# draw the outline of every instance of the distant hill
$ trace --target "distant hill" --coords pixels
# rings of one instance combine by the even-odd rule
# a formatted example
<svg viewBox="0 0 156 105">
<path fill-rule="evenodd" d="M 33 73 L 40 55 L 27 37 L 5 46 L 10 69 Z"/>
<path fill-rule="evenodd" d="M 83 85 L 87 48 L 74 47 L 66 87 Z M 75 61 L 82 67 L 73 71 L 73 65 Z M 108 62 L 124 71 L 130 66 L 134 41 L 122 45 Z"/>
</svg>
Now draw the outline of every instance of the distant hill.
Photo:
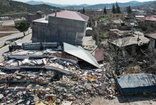
<svg viewBox="0 0 156 105">
<path fill-rule="evenodd" d="M 73 9 L 71 8 L 77 9 L 81 9 L 85 7 L 86 8 L 90 6 L 91 6 L 93 5 L 82 4 L 80 5 L 71 5 L 65 6 L 62 8 L 67 9 Z"/>
<path fill-rule="evenodd" d="M 156 1 L 152 1 L 154 2 L 150 2 L 143 5 L 139 6 L 139 8 L 146 9 L 156 9 Z"/>
<path fill-rule="evenodd" d="M 47 4 L 53 6 L 60 7 L 66 9 L 74 9 L 72 8 L 77 9 L 82 9 L 84 7 L 87 9 L 98 9 L 106 7 L 108 8 L 112 8 L 112 6 L 114 3 L 105 4 L 101 4 L 89 5 L 85 4 L 77 5 L 62 5 L 50 3 L 41 1 L 32 1 L 34 0 L 31 1 L 25 2 L 32 5 L 41 4 Z M 120 3 L 117 4 L 121 7 L 128 7 L 129 6 L 134 7 L 146 4 L 152 1 L 145 2 L 131 1 L 130 2 Z"/>
<path fill-rule="evenodd" d="M 87 9 L 98 9 L 106 7 L 107 8 L 112 8 L 112 5 L 116 3 L 111 3 L 109 4 L 99 4 L 93 5 L 89 5 L 83 6 L 85 5 L 81 6 L 81 5 L 76 6 L 72 5 L 74 6 L 69 6 L 63 7 L 67 9 L 73 8 L 78 9 L 82 9 L 84 7 Z M 145 2 L 131 1 L 130 2 L 122 3 L 118 3 L 118 4 L 122 9 L 122 7 L 126 7 L 130 6 L 133 7 L 138 6 L 149 3 L 149 2 L 153 2 L 151 1 Z"/>
<path fill-rule="evenodd" d="M 69 5 L 71 4 L 67 5 L 63 5 L 51 3 L 47 2 L 40 1 L 36 1 L 30 0 L 32 1 L 24 2 L 31 5 L 44 4 L 45 4 L 58 7 L 63 8 L 67 8 L 65 7 L 69 8 L 68 7 L 70 8 L 75 7 L 80 8 L 85 7 L 90 5 L 85 4 L 77 5 Z"/>
<path fill-rule="evenodd" d="M 50 12 L 51 9 L 55 9 L 57 7 L 46 5 L 47 4 L 32 5 L 31 5 L 21 2 L 6 0 L 0 0 L 0 16 L 4 16 L 9 15 L 7 16 L 16 14 L 29 13 L 35 13 L 37 11 L 44 11 L 42 12 L 46 13 Z"/>
<path fill-rule="evenodd" d="M 40 1 L 35 1 L 31 0 L 33 1 L 24 2 L 31 5 L 33 5 L 46 4 L 52 6 L 59 7 L 63 7 L 67 5 L 61 5 L 52 3 Z"/>
</svg>

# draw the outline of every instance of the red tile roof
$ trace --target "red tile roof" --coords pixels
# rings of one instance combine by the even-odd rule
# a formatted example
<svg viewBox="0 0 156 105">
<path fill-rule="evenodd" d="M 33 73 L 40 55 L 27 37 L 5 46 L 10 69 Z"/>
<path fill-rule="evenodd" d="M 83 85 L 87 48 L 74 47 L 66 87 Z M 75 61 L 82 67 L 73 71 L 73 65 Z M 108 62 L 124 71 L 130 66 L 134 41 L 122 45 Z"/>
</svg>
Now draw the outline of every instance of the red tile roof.
<svg viewBox="0 0 156 105">
<path fill-rule="evenodd" d="M 65 11 L 57 12 L 56 17 L 64 18 L 77 20 L 84 21 L 88 21 L 89 17 L 78 12 L 74 11 L 73 11 L 63 10 Z M 49 14 L 48 16 L 55 16 L 55 13 L 51 13 L 53 14 Z"/>
<path fill-rule="evenodd" d="M 156 21 L 156 18 L 151 16 L 152 17 L 142 17 L 141 19 L 149 21 Z"/>
<path fill-rule="evenodd" d="M 98 61 L 103 61 L 104 60 L 103 49 L 97 49 L 95 52 L 94 56 L 97 61 L 100 62 Z"/>
</svg>

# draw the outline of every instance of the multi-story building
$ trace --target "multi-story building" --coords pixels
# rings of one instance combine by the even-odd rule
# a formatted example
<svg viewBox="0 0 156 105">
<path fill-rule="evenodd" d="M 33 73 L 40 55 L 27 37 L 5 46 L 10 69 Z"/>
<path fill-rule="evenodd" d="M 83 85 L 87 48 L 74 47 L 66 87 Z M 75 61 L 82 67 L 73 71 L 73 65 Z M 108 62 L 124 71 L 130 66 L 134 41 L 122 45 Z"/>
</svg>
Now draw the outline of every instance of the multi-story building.
<svg viewBox="0 0 156 105">
<path fill-rule="evenodd" d="M 52 14 L 50 14 L 45 18 L 43 18 L 36 20 L 33 21 L 32 30 L 32 42 L 60 42 L 58 43 L 66 42 L 72 44 L 82 44 L 83 37 L 85 36 L 86 32 L 87 23 L 89 18 L 89 17 L 78 12 L 73 11 L 69 11 L 65 10 L 64 11 L 56 12 Z"/>
</svg>

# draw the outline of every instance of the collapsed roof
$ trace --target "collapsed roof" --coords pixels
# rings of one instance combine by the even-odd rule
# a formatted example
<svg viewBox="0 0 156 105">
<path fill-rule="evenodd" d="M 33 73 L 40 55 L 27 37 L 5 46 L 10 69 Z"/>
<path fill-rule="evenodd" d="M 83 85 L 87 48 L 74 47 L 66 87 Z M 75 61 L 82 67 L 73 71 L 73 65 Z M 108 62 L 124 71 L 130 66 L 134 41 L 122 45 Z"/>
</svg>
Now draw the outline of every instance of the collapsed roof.
<svg viewBox="0 0 156 105">
<path fill-rule="evenodd" d="M 150 43 L 149 42 L 149 39 L 143 36 L 139 36 L 139 37 L 135 35 L 133 36 L 126 37 L 120 38 L 116 38 L 109 41 L 109 43 L 110 43 L 119 47 L 120 48 L 125 47 L 131 45 L 136 45 L 140 46 L 146 44 Z"/>
<path fill-rule="evenodd" d="M 64 52 L 65 52 L 78 58 L 94 66 L 95 67 L 99 68 L 99 65 L 96 60 L 89 52 L 85 51 L 82 47 L 78 46 L 78 47 L 71 45 L 67 43 L 63 43 L 63 48 Z"/>
</svg>

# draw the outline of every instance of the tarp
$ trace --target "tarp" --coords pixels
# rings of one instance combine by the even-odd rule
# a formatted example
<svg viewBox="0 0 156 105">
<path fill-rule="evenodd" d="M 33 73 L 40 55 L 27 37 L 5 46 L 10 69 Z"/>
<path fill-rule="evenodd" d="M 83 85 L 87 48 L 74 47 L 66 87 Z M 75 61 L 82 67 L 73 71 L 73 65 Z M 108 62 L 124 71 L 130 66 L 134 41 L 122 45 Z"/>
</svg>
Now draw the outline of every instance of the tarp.
<svg viewBox="0 0 156 105">
<path fill-rule="evenodd" d="M 117 79 L 118 83 L 119 84 L 121 88 L 130 88 L 143 87 L 156 85 L 156 84 L 153 83 L 156 83 L 156 75 L 148 74 L 141 73 L 139 74 L 134 74 L 123 76 Z"/>
<path fill-rule="evenodd" d="M 133 74 L 125 76 L 123 76 L 118 79 L 117 79 L 119 86 L 120 84 L 120 89 L 122 93 L 127 94 L 142 93 L 147 93 L 149 92 L 156 93 L 156 75 L 148 74 L 140 73 L 142 74 Z"/>
<path fill-rule="evenodd" d="M 100 21 L 110 20 L 109 19 L 108 17 L 104 17 L 99 19 L 101 20 Z"/>
<path fill-rule="evenodd" d="M 72 45 L 64 42 L 63 44 L 63 48 L 64 52 L 65 52 L 78 58 L 98 68 L 99 68 L 99 65 L 96 60 L 90 53 L 86 51 L 81 47 L 80 46 L 78 47 Z"/>
</svg>

